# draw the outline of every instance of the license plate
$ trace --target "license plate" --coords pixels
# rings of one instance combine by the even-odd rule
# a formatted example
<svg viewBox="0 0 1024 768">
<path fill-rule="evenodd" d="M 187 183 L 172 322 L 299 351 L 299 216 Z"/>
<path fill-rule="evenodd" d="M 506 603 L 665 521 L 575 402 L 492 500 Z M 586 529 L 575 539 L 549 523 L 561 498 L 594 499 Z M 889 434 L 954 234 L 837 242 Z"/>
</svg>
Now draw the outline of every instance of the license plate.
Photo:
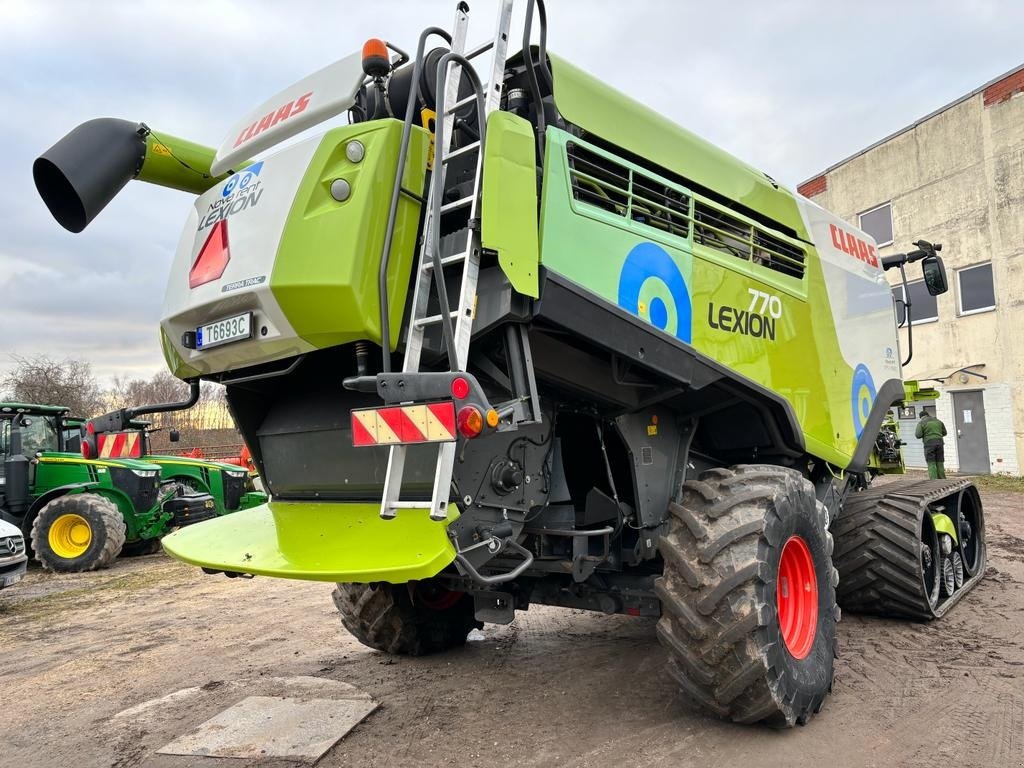
<svg viewBox="0 0 1024 768">
<path fill-rule="evenodd" d="M 252 334 L 252 313 L 248 312 L 197 327 L 196 344 L 197 349 L 206 349 L 224 344 L 251 338 Z"/>
<path fill-rule="evenodd" d="M 3 588 L 11 586 L 21 580 L 25 573 L 20 571 L 7 574 L 2 577 Z"/>
</svg>

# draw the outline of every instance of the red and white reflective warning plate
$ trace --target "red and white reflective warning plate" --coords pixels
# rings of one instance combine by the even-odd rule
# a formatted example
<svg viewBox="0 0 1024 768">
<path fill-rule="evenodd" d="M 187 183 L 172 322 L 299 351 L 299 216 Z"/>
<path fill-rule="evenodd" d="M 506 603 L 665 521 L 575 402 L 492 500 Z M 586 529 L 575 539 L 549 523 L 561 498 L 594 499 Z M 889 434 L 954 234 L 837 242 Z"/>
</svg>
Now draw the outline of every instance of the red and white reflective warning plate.
<svg viewBox="0 0 1024 768">
<path fill-rule="evenodd" d="M 443 402 L 356 410 L 351 411 L 353 442 L 355 447 L 382 445 L 411 444 L 456 441 L 456 422 L 454 402 Z"/>
</svg>

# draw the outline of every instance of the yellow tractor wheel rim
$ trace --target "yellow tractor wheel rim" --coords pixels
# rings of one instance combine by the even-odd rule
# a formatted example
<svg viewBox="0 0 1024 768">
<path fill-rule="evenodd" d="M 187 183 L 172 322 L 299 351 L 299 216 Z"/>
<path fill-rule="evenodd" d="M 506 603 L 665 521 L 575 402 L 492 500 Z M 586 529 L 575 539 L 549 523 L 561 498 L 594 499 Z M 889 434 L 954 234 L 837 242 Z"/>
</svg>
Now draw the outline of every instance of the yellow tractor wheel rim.
<svg viewBox="0 0 1024 768">
<path fill-rule="evenodd" d="M 57 518 L 50 527 L 48 535 L 48 542 L 53 552 L 58 556 L 65 559 L 72 559 L 82 556 L 88 549 L 92 539 L 91 527 L 86 519 L 76 514 L 64 514 Z"/>
</svg>

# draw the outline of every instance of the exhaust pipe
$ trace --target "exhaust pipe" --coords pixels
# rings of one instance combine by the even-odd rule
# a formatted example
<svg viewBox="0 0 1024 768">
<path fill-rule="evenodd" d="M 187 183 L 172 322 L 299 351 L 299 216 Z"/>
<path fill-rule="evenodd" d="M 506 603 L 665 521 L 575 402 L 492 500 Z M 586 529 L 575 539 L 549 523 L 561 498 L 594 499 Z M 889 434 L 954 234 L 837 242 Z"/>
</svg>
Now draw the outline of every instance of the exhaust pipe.
<svg viewBox="0 0 1024 768">
<path fill-rule="evenodd" d="M 214 177 L 209 170 L 216 152 L 211 148 L 161 133 L 159 139 L 145 124 L 112 118 L 97 118 L 79 125 L 36 159 L 33 165 L 33 176 L 37 190 L 56 221 L 68 231 L 80 233 L 131 179 L 135 179 L 196 194 L 201 194 L 230 175 L 233 171 Z"/>
</svg>

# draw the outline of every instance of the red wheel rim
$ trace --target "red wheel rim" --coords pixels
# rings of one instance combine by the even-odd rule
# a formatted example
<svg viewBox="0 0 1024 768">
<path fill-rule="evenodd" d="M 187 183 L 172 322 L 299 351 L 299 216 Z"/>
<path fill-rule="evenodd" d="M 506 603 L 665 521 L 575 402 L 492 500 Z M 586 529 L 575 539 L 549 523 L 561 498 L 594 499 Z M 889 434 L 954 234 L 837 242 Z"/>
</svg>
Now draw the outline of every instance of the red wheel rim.
<svg viewBox="0 0 1024 768">
<path fill-rule="evenodd" d="M 450 590 L 442 587 L 424 588 L 421 585 L 417 585 L 416 594 L 419 602 L 427 608 L 437 611 L 444 611 L 454 606 L 461 599 L 464 594 L 463 592 Z"/>
<path fill-rule="evenodd" d="M 787 649 L 794 658 L 803 659 L 807 657 L 813 645 L 816 630 L 818 607 L 818 591 L 814 564 L 808 546 L 802 537 L 793 534 L 785 543 L 780 560 L 777 587 L 777 611 L 781 633 Z"/>
</svg>

